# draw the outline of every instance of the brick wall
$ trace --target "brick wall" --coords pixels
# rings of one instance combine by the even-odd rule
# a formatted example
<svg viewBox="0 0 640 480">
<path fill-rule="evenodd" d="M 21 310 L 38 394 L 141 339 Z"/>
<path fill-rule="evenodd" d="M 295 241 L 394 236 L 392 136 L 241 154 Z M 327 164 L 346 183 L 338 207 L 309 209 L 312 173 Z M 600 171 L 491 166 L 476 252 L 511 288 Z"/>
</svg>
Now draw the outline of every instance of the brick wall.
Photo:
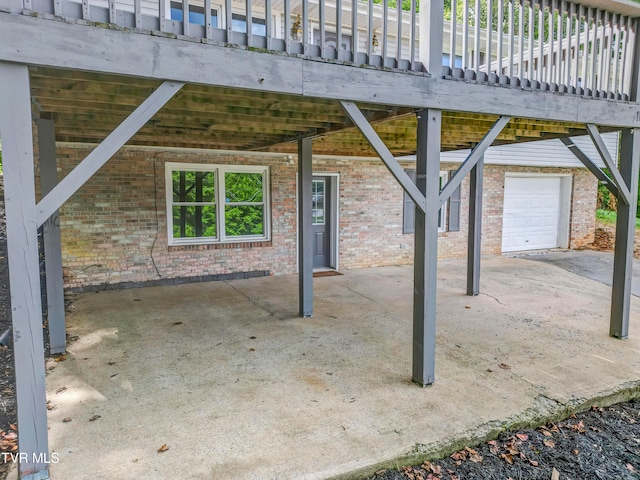
<svg viewBox="0 0 640 480">
<path fill-rule="evenodd" d="M 68 201 L 61 211 L 61 227 L 66 283 L 68 287 L 128 282 L 265 270 L 276 275 L 296 272 L 296 158 L 284 156 L 175 151 L 128 148 L 118 153 Z M 166 161 L 192 163 L 265 165 L 270 167 L 272 240 L 256 244 L 168 246 L 165 194 L 165 165 Z M 413 258 L 413 235 L 402 234 L 403 192 L 378 159 L 331 159 L 324 157 L 314 159 L 314 171 L 339 173 L 340 232 L 339 263 L 341 269 L 411 263 Z M 541 169 L 487 165 L 485 169 L 483 232 L 483 254 L 501 254 L 503 188 L 505 172 L 532 172 L 571 173 L 573 177 L 571 247 L 580 246 L 593 240 L 595 222 L 596 181 L 586 169 Z M 461 231 L 440 233 L 439 258 L 465 257 L 468 220 L 468 179 L 464 179 L 462 191 Z M 66 175 L 90 150 L 84 148 L 72 148 L 67 146 L 58 150 L 60 176 Z M 442 170 L 454 170 L 458 165 L 443 164 Z M 403 167 L 412 167 L 412 162 L 404 162 Z"/>
</svg>

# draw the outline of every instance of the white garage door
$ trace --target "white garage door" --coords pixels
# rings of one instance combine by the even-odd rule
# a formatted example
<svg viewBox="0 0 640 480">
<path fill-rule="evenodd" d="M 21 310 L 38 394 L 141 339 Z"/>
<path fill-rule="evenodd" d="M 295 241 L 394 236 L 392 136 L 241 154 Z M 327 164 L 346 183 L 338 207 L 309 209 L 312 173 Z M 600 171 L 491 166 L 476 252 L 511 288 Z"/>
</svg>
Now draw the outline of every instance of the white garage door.
<svg viewBox="0 0 640 480">
<path fill-rule="evenodd" d="M 505 177 L 502 252 L 554 248 L 558 246 L 558 236 L 561 202 L 561 177 L 554 177 L 540 176 L 536 177 Z"/>
</svg>

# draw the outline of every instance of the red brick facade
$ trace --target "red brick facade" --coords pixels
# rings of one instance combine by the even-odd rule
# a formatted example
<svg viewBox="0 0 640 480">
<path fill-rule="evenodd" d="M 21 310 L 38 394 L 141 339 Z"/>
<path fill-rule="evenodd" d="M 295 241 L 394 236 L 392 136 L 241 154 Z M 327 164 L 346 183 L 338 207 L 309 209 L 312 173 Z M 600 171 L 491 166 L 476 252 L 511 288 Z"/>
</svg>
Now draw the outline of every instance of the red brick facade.
<svg viewBox="0 0 640 480">
<path fill-rule="evenodd" d="M 254 271 L 266 271 L 274 275 L 296 272 L 296 158 L 284 155 L 222 153 L 141 148 L 128 148 L 121 151 L 76 193 L 61 210 L 61 227 L 66 286 L 73 287 Z M 214 245 L 168 246 L 165 191 L 165 162 L 264 165 L 270 167 L 271 213 L 271 240 L 267 242 Z M 379 159 L 343 159 L 322 157 L 314 160 L 314 171 L 339 173 L 339 269 L 411 263 L 413 258 L 413 234 L 403 234 L 403 192 Z M 531 172 L 572 174 L 570 247 L 574 248 L 593 241 L 595 222 L 596 179 L 585 169 L 513 167 L 486 165 L 485 170 L 483 226 L 483 254 L 501 254 L 503 191 L 505 172 Z M 460 231 L 440 233 L 439 258 L 465 257 L 468 219 L 468 178 L 463 181 Z M 60 146 L 58 153 L 60 176 L 69 172 L 90 150 L 86 148 Z M 456 164 L 443 164 L 442 170 L 455 170 Z M 412 167 L 412 162 L 405 162 L 404 167 Z"/>
</svg>

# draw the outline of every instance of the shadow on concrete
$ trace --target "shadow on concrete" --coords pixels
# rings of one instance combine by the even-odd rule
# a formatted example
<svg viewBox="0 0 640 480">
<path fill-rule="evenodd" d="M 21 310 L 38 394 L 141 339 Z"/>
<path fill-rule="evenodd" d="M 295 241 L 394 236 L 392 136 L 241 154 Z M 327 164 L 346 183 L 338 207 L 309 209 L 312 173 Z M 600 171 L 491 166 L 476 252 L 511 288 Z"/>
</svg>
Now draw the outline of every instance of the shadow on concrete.
<svg viewBox="0 0 640 480">
<path fill-rule="evenodd" d="M 514 257 L 550 264 L 572 273 L 594 280 L 598 281 L 608 286 L 612 286 L 613 270 L 613 253 L 588 250 L 580 251 L 549 251 L 515 255 Z M 637 297 L 640 297 L 640 260 L 634 260 L 633 276 L 632 283 L 632 294 Z"/>
</svg>

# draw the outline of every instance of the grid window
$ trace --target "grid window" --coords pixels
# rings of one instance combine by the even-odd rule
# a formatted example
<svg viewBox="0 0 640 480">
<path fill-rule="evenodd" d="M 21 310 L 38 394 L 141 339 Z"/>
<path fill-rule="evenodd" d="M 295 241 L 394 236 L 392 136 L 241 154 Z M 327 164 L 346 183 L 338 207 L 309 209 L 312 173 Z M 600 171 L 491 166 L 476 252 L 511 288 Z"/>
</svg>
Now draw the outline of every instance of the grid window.
<svg viewBox="0 0 640 480">
<path fill-rule="evenodd" d="M 214 243 L 265 240 L 269 239 L 268 167 L 194 165 L 166 163 L 166 174 L 167 198 L 169 225 L 169 244 Z"/>
</svg>

